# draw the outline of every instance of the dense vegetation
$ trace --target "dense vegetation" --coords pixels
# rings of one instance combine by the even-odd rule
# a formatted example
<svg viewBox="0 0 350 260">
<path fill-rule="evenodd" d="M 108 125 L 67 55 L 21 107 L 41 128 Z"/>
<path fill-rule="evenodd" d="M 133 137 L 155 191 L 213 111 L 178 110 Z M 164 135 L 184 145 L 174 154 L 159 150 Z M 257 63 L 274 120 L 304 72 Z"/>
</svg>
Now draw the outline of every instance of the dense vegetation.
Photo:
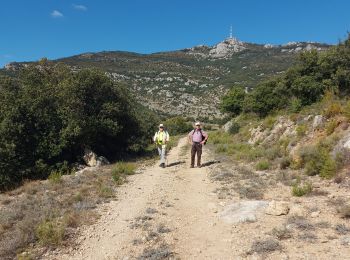
<svg viewBox="0 0 350 260">
<path fill-rule="evenodd" d="M 343 42 L 324 52 L 318 52 L 315 50 L 303 52 L 299 55 L 298 62 L 287 70 L 283 75 L 275 77 L 259 84 L 248 94 L 244 93 L 242 89 L 235 87 L 224 97 L 221 106 L 222 110 L 231 114 L 236 115 L 242 112 L 253 112 L 263 117 L 274 111 L 282 109 L 287 109 L 293 112 L 297 112 L 303 107 L 311 104 L 320 100 L 326 91 L 330 91 L 342 96 L 350 94 L 350 35 L 349 38 Z"/>
<path fill-rule="evenodd" d="M 24 179 L 45 178 L 53 171 L 67 171 L 70 164 L 79 161 L 85 148 L 89 147 L 98 154 L 106 156 L 110 160 L 126 152 L 139 152 L 146 146 L 156 119 L 152 113 L 136 104 L 124 87 L 115 83 L 102 72 L 95 70 L 82 70 L 78 72 L 73 72 L 65 66 L 60 64 L 53 65 L 44 60 L 37 65 L 33 65 L 23 69 L 18 78 L 0 77 L 0 188 L 4 189 L 20 182 Z"/>
<path fill-rule="evenodd" d="M 185 118 L 181 117 L 174 117 L 166 120 L 164 123 L 167 130 L 171 135 L 177 135 L 181 134 L 186 133 L 193 129 L 192 124 L 185 120 Z"/>
<path fill-rule="evenodd" d="M 326 179 L 334 179 L 339 183 L 345 178 L 349 164 L 350 153 L 348 148 L 344 144 L 348 139 L 350 116 L 350 35 L 346 40 L 322 53 L 313 50 L 300 53 L 297 63 L 289 68 L 285 73 L 260 83 L 248 93 L 242 88 L 234 87 L 224 96 L 221 102 L 221 110 L 233 118 L 227 128 L 227 133 L 215 133 L 211 135 L 211 139 L 216 146 L 216 151 L 227 154 L 238 160 L 257 162 L 255 166 L 257 170 L 268 170 L 277 169 L 283 173 L 286 168 L 304 181 L 297 180 L 293 177 L 293 182 L 287 181 L 292 187 L 293 196 L 302 196 L 312 192 L 312 185 L 305 180 L 309 177 L 316 175 Z M 285 172 L 281 178 L 289 177 Z"/>
</svg>

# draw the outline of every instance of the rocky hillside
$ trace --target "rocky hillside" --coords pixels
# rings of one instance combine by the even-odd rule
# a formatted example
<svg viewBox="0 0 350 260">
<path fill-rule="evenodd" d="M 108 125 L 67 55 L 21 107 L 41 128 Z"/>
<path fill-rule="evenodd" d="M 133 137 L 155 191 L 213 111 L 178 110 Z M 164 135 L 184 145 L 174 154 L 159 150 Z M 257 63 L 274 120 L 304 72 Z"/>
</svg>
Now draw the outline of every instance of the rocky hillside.
<svg viewBox="0 0 350 260">
<path fill-rule="evenodd" d="M 251 88 L 258 82 L 271 76 L 282 73 L 292 64 L 296 54 L 304 50 L 316 49 L 320 51 L 330 46 L 317 43 L 293 42 L 283 45 L 274 46 L 269 44 L 261 45 L 242 42 L 235 38 L 229 38 L 213 46 L 202 45 L 182 50 L 158 53 L 146 55 L 128 52 L 112 51 L 107 51 L 96 53 L 86 53 L 53 61 L 62 62 L 69 65 L 72 69 L 77 70 L 88 67 L 94 67 L 102 69 L 111 77 L 119 82 L 123 82 L 130 87 L 138 100 L 145 105 L 163 114 L 172 115 L 184 115 L 204 119 L 220 118 L 222 116 L 219 111 L 218 106 L 220 99 L 227 89 L 235 85 Z M 27 63 L 10 63 L 4 67 L 6 72 L 11 73 Z"/>
</svg>

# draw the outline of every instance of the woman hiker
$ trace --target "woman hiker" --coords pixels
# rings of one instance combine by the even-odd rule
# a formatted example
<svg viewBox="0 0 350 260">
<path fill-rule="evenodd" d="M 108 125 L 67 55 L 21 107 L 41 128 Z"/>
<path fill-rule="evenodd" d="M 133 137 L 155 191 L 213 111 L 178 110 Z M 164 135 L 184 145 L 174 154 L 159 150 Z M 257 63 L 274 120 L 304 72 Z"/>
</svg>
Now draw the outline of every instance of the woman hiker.
<svg viewBox="0 0 350 260">
<path fill-rule="evenodd" d="M 160 167 L 165 168 L 166 150 L 166 145 L 169 141 L 169 135 L 167 131 L 165 129 L 164 131 L 164 126 L 165 125 L 161 124 L 159 126 L 159 131 L 156 132 L 153 138 L 153 140 L 157 147 L 160 158 Z"/>
<path fill-rule="evenodd" d="M 196 124 L 195 122 L 195 129 L 190 132 L 188 136 L 190 144 L 192 145 L 191 152 L 191 163 L 190 167 L 194 169 L 195 156 L 197 152 L 197 167 L 200 168 L 201 166 L 201 162 L 202 148 L 203 144 L 205 144 L 208 138 L 208 134 L 201 129 L 201 125 L 198 121 Z"/>
</svg>

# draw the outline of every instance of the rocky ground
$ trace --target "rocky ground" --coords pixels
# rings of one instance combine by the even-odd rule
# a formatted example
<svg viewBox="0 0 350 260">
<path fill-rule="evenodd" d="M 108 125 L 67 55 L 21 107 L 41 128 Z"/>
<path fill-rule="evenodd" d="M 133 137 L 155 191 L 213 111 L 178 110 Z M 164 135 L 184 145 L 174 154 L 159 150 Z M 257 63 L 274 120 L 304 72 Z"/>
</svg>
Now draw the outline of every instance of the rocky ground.
<svg viewBox="0 0 350 260">
<path fill-rule="evenodd" d="M 314 189 L 310 195 L 298 198 L 291 195 L 291 176 L 288 172 L 268 171 L 256 171 L 248 164 L 240 164 L 226 156 L 215 154 L 210 146 L 204 148 L 204 159 L 205 167 L 192 169 L 188 167 L 189 148 L 184 137 L 177 147 L 172 150 L 168 158 L 168 168 L 162 169 L 156 165 L 146 168 L 142 174 L 131 176 L 128 183 L 117 189 L 117 200 L 102 205 L 97 210 L 102 216 L 95 224 L 81 229 L 71 247 L 59 248 L 44 255 L 42 259 L 332 259 L 347 259 L 350 254 L 350 226 L 349 219 L 343 218 L 337 209 L 345 201 L 349 200 L 349 180 L 347 179 L 338 184 L 332 181 L 325 181 L 312 176 Z"/>
</svg>

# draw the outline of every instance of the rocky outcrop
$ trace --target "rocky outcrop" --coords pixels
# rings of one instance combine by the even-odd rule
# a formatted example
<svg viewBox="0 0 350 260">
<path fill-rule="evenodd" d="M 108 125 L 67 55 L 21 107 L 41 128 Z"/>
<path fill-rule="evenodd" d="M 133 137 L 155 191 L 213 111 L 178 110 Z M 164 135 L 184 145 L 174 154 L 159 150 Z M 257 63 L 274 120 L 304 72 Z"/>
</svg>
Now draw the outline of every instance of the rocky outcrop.
<svg viewBox="0 0 350 260">
<path fill-rule="evenodd" d="M 312 125 L 312 127 L 314 131 L 319 129 L 323 127 L 325 123 L 325 118 L 321 115 L 316 115 L 314 118 Z"/>
<path fill-rule="evenodd" d="M 87 148 L 86 148 L 84 152 L 84 154 L 83 158 L 87 166 L 88 165 L 90 167 L 96 167 L 104 165 L 107 165 L 111 163 L 104 157 L 102 156 L 97 156 L 91 149 Z"/>
<path fill-rule="evenodd" d="M 234 53 L 239 52 L 245 49 L 244 43 L 235 38 L 229 38 L 224 41 L 219 43 L 212 48 L 209 52 L 210 57 L 217 58 L 223 58 L 231 55 Z"/>
<path fill-rule="evenodd" d="M 262 124 L 255 128 L 250 129 L 251 136 L 249 140 L 247 141 L 251 144 L 256 144 L 257 142 L 264 143 L 276 142 L 282 138 L 293 136 L 296 134 L 296 124 L 287 117 L 280 116 L 276 121 L 271 129 L 272 130 L 264 128 Z"/>
</svg>

